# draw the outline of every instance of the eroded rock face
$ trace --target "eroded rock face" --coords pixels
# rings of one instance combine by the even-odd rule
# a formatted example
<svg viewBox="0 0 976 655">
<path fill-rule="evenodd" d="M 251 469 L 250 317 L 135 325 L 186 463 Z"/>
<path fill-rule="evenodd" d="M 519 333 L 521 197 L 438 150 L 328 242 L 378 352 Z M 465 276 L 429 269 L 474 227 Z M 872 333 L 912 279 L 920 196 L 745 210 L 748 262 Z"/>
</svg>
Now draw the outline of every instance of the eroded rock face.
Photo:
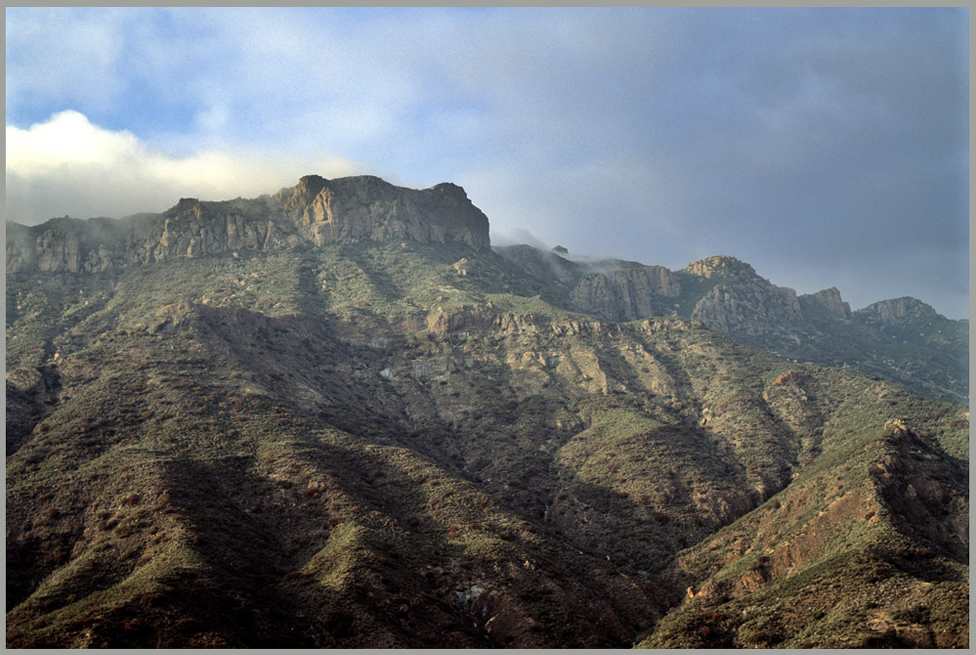
<svg viewBox="0 0 976 655">
<path fill-rule="evenodd" d="M 862 309 L 857 312 L 860 316 L 870 320 L 886 323 L 898 323 L 906 320 L 917 319 L 929 319 L 934 318 L 938 315 L 932 307 L 923 302 L 911 297 L 901 297 L 877 302 Z"/>
<path fill-rule="evenodd" d="M 330 180 L 317 176 L 306 176 L 294 187 L 280 191 L 274 197 L 309 240 L 318 245 L 334 241 L 350 241 L 371 240 L 377 241 L 406 240 L 437 243 L 460 241 L 477 248 L 489 248 L 488 219 L 469 199 L 461 187 L 450 183 L 443 183 L 429 189 L 416 190 L 397 187 L 373 176 L 348 177 Z"/>
<path fill-rule="evenodd" d="M 536 278 L 556 285 L 565 293 L 568 305 L 577 310 L 615 321 L 637 320 L 658 315 L 669 315 L 675 312 L 674 299 L 681 295 L 682 289 L 678 276 L 665 267 L 615 259 L 574 261 L 566 258 L 568 250 L 560 245 L 549 251 L 544 251 L 525 244 L 495 248 L 495 252 Z"/>
<path fill-rule="evenodd" d="M 181 199 L 177 205 L 163 214 L 162 221 L 154 224 L 142 240 L 135 239 L 129 251 L 129 260 L 147 263 L 185 257 L 193 258 L 239 251 L 271 251 L 300 245 L 302 240 L 297 230 L 283 219 L 280 209 L 266 199 L 219 202 L 204 202 L 194 199 Z"/>
<path fill-rule="evenodd" d="M 805 309 L 809 307 L 817 309 L 826 313 L 829 317 L 844 319 L 850 318 L 851 314 L 851 310 L 849 304 L 842 300 L 840 291 L 836 287 L 832 287 L 817 292 L 813 294 L 807 294 L 799 297 L 801 304 Z"/>
<path fill-rule="evenodd" d="M 397 187 L 371 175 L 330 180 L 316 176 L 306 176 L 294 187 L 284 189 L 273 196 L 217 202 L 185 198 L 164 213 L 136 216 L 123 219 L 55 219 L 31 228 L 8 222 L 7 272 L 39 271 L 44 272 L 97 273 L 177 258 L 192 258 L 242 251 L 268 251 L 334 242 L 411 240 L 428 243 L 461 242 L 476 248 L 489 248 L 488 218 L 470 202 L 461 186 L 445 183 L 423 191 Z"/>
<path fill-rule="evenodd" d="M 854 312 L 836 287 L 801 295 L 788 288 L 776 286 L 756 273 L 752 266 L 730 256 L 706 257 L 676 271 L 619 260 L 568 259 L 557 252 L 522 244 L 494 248 L 494 252 L 546 286 L 550 296 L 566 308 L 614 321 L 626 321 L 656 316 L 681 316 L 726 334 L 743 343 L 803 360 L 859 367 L 876 373 L 881 371 L 902 384 L 931 395 L 962 400 L 968 397 L 968 322 L 948 320 L 920 301 L 908 297 L 884 301 Z"/>
<path fill-rule="evenodd" d="M 103 272 L 114 267 L 120 255 L 118 244 L 120 235 L 108 219 L 93 219 L 86 221 L 66 217 L 52 220 L 42 226 L 31 228 L 8 222 L 6 251 L 8 272 L 16 272 L 36 270 L 50 272 L 85 273 Z"/>
<path fill-rule="evenodd" d="M 674 298 L 680 295 L 680 285 L 669 269 L 659 266 L 634 265 L 610 271 L 586 274 L 579 281 L 572 293 L 573 304 L 581 310 L 614 320 L 635 320 L 658 314 L 665 313 L 662 303 L 664 298 Z"/>
<path fill-rule="evenodd" d="M 771 331 L 779 331 L 786 325 L 802 322 L 803 314 L 795 290 L 776 286 L 754 274 L 747 278 L 744 270 L 736 270 L 734 281 L 722 281 L 709 290 L 696 304 L 692 312 L 692 318 L 699 320 L 707 326 L 732 335 L 761 336 Z M 714 271 L 706 271 L 706 277 L 714 277 Z"/>
<path fill-rule="evenodd" d="M 712 256 L 690 263 L 685 269 L 689 274 L 708 279 L 715 277 L 752 277 L 757 276 L 752 266 L 733 257 L 727 256 Z"/>
</svg>

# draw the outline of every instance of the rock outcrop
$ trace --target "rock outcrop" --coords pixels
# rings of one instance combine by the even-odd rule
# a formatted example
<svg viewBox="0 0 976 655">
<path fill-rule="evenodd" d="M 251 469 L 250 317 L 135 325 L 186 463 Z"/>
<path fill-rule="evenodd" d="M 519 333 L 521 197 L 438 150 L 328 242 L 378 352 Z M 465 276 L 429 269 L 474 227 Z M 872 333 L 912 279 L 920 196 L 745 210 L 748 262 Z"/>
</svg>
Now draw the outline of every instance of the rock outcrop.
<svg viewBox="0 0 976 655">
<path fill-rule="evenodd" d="M 799 296 L 800 303 L 805 315 L 815 314 L 821 312 L 832 318 L 847 319 L 851 317 L 851 310 L 849 304 L 842 300 L 840 292 L 835 286 L 812 294 L 807 294 Z"/>
<path fill-rule="evenodd" d="M 132 265 L 150 264 L 177 258 L 195 258 L 244 250 L 265 251 L 297 246 L 304 242 L 298 230 L 286 221 L 282 210 L 266 199 L 205 202 L 192 198 L 183 198 L 174 207 L 161 214 L 149 214 L 117 219 L 55 219 L 34 227 L 8 223 L 7 262 L 7 272 L 39 271 L 44 272 L 96 273 L 120 270 Z"/>
<path fill-rule="evenodd" d="M 902 297 L 898 298 L 883 300 L 870 305 L 858 311 L 858 315 L 868 320 L 885 323 L 898 323 L 913 320 L 930 320 L 938 316 L 935 310 L 926 303 L 911 297 Z"/>
<path fill-rule="evenodd" d="M 776 286 L 758 275 L 751 266 L 732 257 L 715 256 L 694 262 L 683 270 L 686 274 L 704 279 L 715 284 L 695 304 L 691 316 L 709 327 L 732 335 L 759 337 L 782 329 L 784 325 L 793 324 L 802 321 L 802 311 L 796 292 L 792 289 Z"/>
<path fill-rule="evenodd" d="M 461 187 L 450 183 L 439 184 L 429 189 L 415 190 L 394 186 L 377 177 L 363 176 L 328 180 L 319 176 L 302 177 L 297 186 L 279 191 L 274 197 L 309 240 L 318 245 L 334 241 L 378 241 L 407 240 L 438 243 L 458 240 L 476 248 L 486 248 L 490 246 L 488 219 L 469 199 Z"/>
<path fill-rule="evenodd" d="M 51 220 L 44 224 L 33 228 L 7 222 L 6 265 L 7 272 L 35 271 L 52 272 L 81 273 L 103 272 L 114 267 L 120 257 L 124 258 L 122 243 L 124 232 L 116 221 L 101 218 L 84 220 L 65 217 Z"/>
<path fill-rule="evenodd" d="M 541 282 L 547 298 L 567 308 L 616 322 L 672 315 L 694 320 L 744 343 L 798 359 L 854 367 L 892 379 L 924 393 L 964 401 L 968 396 L 968 321 L 953 321 L 937 314 L 931 307 L 910 297 L 885 300 L 855 312 L 834 287 L 799 296 L 793 289 L 776 286 L 756 273 L 754 267 L 731 256 L 706 257 L 676 271 L 622 260 L 569 260 L 553 250 L 542 250 L 523 244 L 493 249 L 523 273 Z"/>
<path fill-rule="evenodd" d="M 334 242 L 377 241 L 460 242 L 481 250 L 489 247 L 488 218 L 470 202 L 461 186 L 445 183 L 423 191 L 397 187 L 371 175 L 330 180 L 317 176 L 306 176 L 294 187 L 282 190 L 273 196 L 216 202 L 185 198 L 163 214 L 145 214 L 119 219 L 54 219 L 33 228 L 7 222 L 7 272 L 48 272 L 93 273 L 119 270 L 133 264 L 146 264 L 178 258 L 192 258 L 243 251 L 268 251 Z"/>
<path fill-rule="evenodd" d="M 708 279 L 715 278 L 758 277 L 753 267 L 747 263 L 730 256 L 712 256 L 692 262 L 684 269 L 689 274 Z"/>
<path fill-rule="evenodd" d="M 572 291 L 572 304 L 580 310 L 613 320 L 635 320 L 669 312 L 665 299 L 678 297 L 681 291 L 680 283 L 666 267 L 629 264 L 613 270 L 584 274 Z"/>
<path fill-rule="evenodd" d="M 683 290 L 677 275 L 665 267 L 620 260 L 573 261 L 562 256 L 568 254 L 568 250 L 560 245 L 547 252 L 525 244 L 494 248 L 495 252 L 539 280 L 560 287 L 565 296 L 565 302 L 573 309 L 614 321 L 636 320 L 652 316 L 673 314 L 675 310 L 674 300 Z"/>
</svg>

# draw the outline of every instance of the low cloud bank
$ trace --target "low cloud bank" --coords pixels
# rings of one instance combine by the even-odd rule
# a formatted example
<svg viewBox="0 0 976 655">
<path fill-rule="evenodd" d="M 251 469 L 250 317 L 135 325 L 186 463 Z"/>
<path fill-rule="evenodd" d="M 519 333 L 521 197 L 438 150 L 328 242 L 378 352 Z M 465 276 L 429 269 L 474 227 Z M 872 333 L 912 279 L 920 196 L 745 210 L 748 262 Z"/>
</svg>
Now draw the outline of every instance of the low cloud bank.
<svg viewBox="0 0 976 655">
<path fill-rule="evenodd" d="M 55 216 L 121 216 L 144 211 L 161 211 L 175 204 L 181 196 L 217 200 L 270 193 L 295 182 L 302 175 L 314 172 L 329 177 L 359 173 L 356 163 L 337 157 L 301 161 L 290 155 L 234 149 L 205 149 L 184 157 L 173 156 L 153 149 L 130 132 L 106 129 L 90 122 L 84 114 L 69 110 L 55 114 L 45 121 L 25 128 L 7 125 L 6 219 L 26 224 L 36 224 Z"/>
</svg>

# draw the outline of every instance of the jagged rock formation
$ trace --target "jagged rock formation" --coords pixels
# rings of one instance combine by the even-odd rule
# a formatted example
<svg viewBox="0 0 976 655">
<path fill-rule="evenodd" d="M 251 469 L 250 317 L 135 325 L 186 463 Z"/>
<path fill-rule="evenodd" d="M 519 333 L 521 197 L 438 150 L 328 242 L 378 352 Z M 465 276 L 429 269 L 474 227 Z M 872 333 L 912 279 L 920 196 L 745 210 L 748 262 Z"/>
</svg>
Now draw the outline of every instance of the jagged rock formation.
<svg viewBox="0 0 976 655">
<path fill-rule="evenodd" d="M 840 292 L 835 286 L 812 294 L 806 294 L 798 297 L 802 311 L 805 316 L 816 316 L 818 310 L 825 313 L 828 317 L 836 319 L 849 319 L 851 315 L 850 305 L 842 299 Z"/>
<path fill-rule="evenodd" d="M 692 318 L 702 321 L 706 325 L 735 337 L 755 338 L 766 338 L 770 333 L 779 331 L 785 326 L 792 325 L 802 321 L 802 311 L 795 290 L 775 286 L 756 274 L 752 266 L 731 257 L 712 257 L 689 264 L 684 270 L 688 275 L 697 276 L 713 284 L 697 301 L 691 314 Z"/>
<path fill-rule="evenodd" d="M 727 256 L 712 256 L 690 263 L 684 270 L 691 275 L 707 279 L 715 278 L 728 279 L 740 278 L 751 281 L 757 276 L 752 266 L 733 257 Z"/>
<path fill-rule="evenodd" d="M 859 315 L 867 320 L 893 324 L 897 324 L 909 321 L 931 320 L 938 316 L 934 309 L 928 305 L 914 298 L 908 297 L 902 297 L 894 299 L 884 300 L 868 306 L 858 311 Z"/>
<path fill-rule="evenodd" d="M 555 248 L 549 253 L 525 245 L 494 248 L 496 252 L 539 280 L 556 285 L 555 294 L 566 306 L 613 321 L 630 320 L 674 313 L 675 305 L 674 300 L 681 294 L 681 284 L 668 268 L 620 260 L 608 260 L 590 263 L 572 261 L 563 257 L 569 251 L 559 252 Z"/>
<path fill-rule="evenodd" d="M 335 241 L 348 242 L 362 240 L 384 241 L 409 240 L 426 243 L 462 242 L 477 248 L 488 248 L 489 242 L 487 217 L 472 204 L 461 187 L 448 183 L 439 184 L 432 188 L 418 191 L 396 187 L 376 177 L 366 176 L 328 180 L 318 176 L 305 176 L 295 187 L 278 192 L 274 197 L 310 240 L 317 245 Z"/>
<path fill-rule="evenodd" d="M 578 281 L 572 291 L 571 300 L 573 306 L 584 312 L 606 317 L 612 320 L 632 320 L 666 313 L 668 298 L 675 298 L 680 295 L 680 284 L 666 267 L 622 263 L 621 267 L 614 270 L 584 274 Z"/>
<path fill-rule="evenodd" d="M 882 301 L 853 313 L 835 287 L 800 296 L 792 289 L 777 286 L 757 274 L 752 266 L 733 257 L 717 256 L 696 261 L 679 271 L 616 260 L 576 262 L 524 245 L 494 249 L 502 256 L 548 286 L 550 301 L 610 320 L 631 320 L 655 316 L 675 315 L 699 321 L 742 342 L 769 349 L 788 357 L 830 364 L 852 366 L 875 375 L 882 375 L 928 395 L 968 401 L 968 321 L 953 321 L 939 315 L 930 306 L 911 298 Z"/>
<path fill-rule="evenodd" d="M 461 242 L 476 248 L 489 248 L 488 219 L 470 201 L 461 187 L 445 183 L 423 191 L 397 187 L 373 176 L 361 176 L 330 180 L 317 176 L 306 176 L 294 187 L 281 190 L 275 196 L 219 202 L 204 202 L 191 198 L 181 199 L 174 207 L 159 215 L 145 214 L 123 219 L 55 219 L 31 228 L 8 222 L 7 272 L 103 272 L 178 258 L 192 258 L 236 252 L 264 252 L 296 248 L 306 243 L 409 240 L 424 243 Z"/>
<path fill-rule="evenodd" d="M 346 182 L 311 177 L 275 196 L 215 203 L 184 199 L 165 214 L 84 223 L 61 219 L 31 230 L 9 224 L 7 307 L 7 636 L 10 646 L 129 647 L 626 647 L 636 643 L 673 646 L 967 645 L 968 410 L 956 403 L 925 399 L 879 376 L 789 359 L 746 345 L 759 323 L 793 307 L 810 326 L 801 335 L 806 348 L 839 325 L 854 348 L 890 353 L 872 338 L 945 329 L 944 319 L 909 309 L 849 313 L 835 290 L 791 298 L 731 258 L 711 258 L 677 271 L 627 262 L 578 262 L 525 246 L 491 250 L 478 213 L 455 187 L 403 192 L 372 177 Z M 928 344 L 930 352 L 952 353 L 956 340 Z M 704 320 L 736 328 L 732 338 Z M 926 375 L 945 363 L 930 357 Z"/>
<path fill-rule="evenodd" d="M 557 304 L 616 322 L 670 314 L 697 320 L 746 343 L 768 347 L 787 356 L 833 364 L 848 364 L 898 381 L 930 395 L 967 399 L 967 322 L 946 320 L 922 302 L 908 298 L 884 301 L 853 313 L 834 288 L 803 296 L 761 278 L 750 265 L 730 257 L 712 257 L 694 262 L 681 271 L 618 260 L 577 262 L 527 246 L 496 248 L 497 253 L 537 280 L 542 294 Z M 128 268 L 176 259 L 292 250 L 331 243 L 382 242 L 468 245 L 480 251 L 489 248 L 488 220 L 467 198 L 462 188 L 446 183 L 421 191 L 399 188 L 372 176 L 330 179 L 307 175 L 295 186 L 258 199 L 215 202 L 184 199 L 162 214 L 143 214 L 123 219 L 54 219 L 34 228 L 7 222 L 7 273 L 120 273 Z M 456 269 L 464 276 L 470 262 Z"/>
</svg>

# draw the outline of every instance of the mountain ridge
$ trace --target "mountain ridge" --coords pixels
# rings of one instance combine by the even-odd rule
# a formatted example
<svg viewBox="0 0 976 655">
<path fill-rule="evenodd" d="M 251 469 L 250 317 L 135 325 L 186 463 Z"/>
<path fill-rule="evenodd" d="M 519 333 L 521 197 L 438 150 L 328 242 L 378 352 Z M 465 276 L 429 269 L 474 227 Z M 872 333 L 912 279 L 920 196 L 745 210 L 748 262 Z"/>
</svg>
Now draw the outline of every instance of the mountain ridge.
<svg viewBox="0 0 976 655">
<path fill-rule="evenodd" d="M 32 228 L 7 222 L 7 272 L 108 273 L 176 258 L 191 258 L 320 247 L 331 242 L 460 243 L 481 251 L 492 250 L 540 281 L 548 301 L 614 322 L 672 315 L 697 320 L 742 342 L 767 348 L 789 357 L 836 365 L 851 365 L 885 376 L 927 394 L 968 402 L 968 321 L 949 320 L 918 299 L 906 297 L 883 300 L 853 311 L 834 286 L 808 295 L 775 285 L 758 274 L 750 264 L 731 256 L 709 256 L 677 269 L 616 259 L 577 261 L 567 258 L 568 252 L 544 251 L 528 245 L 491 246 L 488 218 L 472 203 L 462 187 L 446 182 L 421 190 L 395 186 L 373 175 L 329 179 L 307 174 L 294 186 L 255 198 L 208 202 L 186 197 L 161 214 L 139 214 L 119 219 L 53 219 Z"/>
<path fill-rule="evenodd" d="M 440 192 L 457 200 L 470 202 L 463 187 L 449 182 L 443 182 L 424 189 L 396 186 L 375 175 L 357 175 L 328 179 L 316 174 L 301 176 L 296 186 L 283 188 L 273 194 L 260 195 L 250 199 L 238 198 L 227 200 L 202 201 L 194 197 L 180 198 L 174 206 L 157 214 L 144 212 L 117 218 L 99 217 L 85 218 L 53 217 L 41 223 L 26 225 L 8 219 L 5 224 L 15 229 L 15 241 L 25 232 L 45 232 L 71 226 L 70 232 L 85 232 L 84 225 L 97 225 L 103 229 L 95 232 L 116 232 L 111 237 L 118 238 L 123 230 L 135 227 L 156 217 L 172 217 L 191 212 L 200 218 L 203 208 L 242 202 L 258 202 L 272 197 L 286 207 L 312 213 L 303 218 L 325 218 L 325 208 L 312 206 L 318 197 L 336 185 L 358 187 L 355 192 L 362 193 L 371 185 L 400 192 L 427 193 L 434 194 Z M 722 277 L 759 277 L 752 265 L 732 255 L 711 255 L 690 262 L 682 268 L 669 273 L 686 272 L 703 278 Z M 939 314 L 932 307 L 920 299 L 909 296 L 902 296 L 876 301 L 854 311 L 878 313 L 885 307 L 892 307 L 887 317 L 904 317 L 906 301 L 927 313 Z M 585 266 L 599 270 L 614 266 L 666 268 L 659 265 L 609 258 L 589 258 Z M 839 309 L 845 304 L 837 287 L 832 287 L 798 297 L 820 297 L 826 302 L 826 294 L 834 297 L 829 300 L 841 313 L 848 314 L 852 311 Z M 25 257 L 8 248 L 8 272 L 26 271 L 20 263 Z M 80 272 L 83 267 L 66 262 L 56 266 L 42 266 L 38 270 L 53 272 L 61 271 Z M 375 240 L 395 239 L 398 235 L 372 234 L 338 237 L 348 240 L 363 238 Z M 491 245 L 487 233 L 472 238 L 459 239 L 477 247 Z M 574 264 L 581 262 L 568 258 L 568 250 L 558 245 L 551 254 Z M 530 244 L 515 244 L 506 246 L 491 246 L 504 249 L 529 248 L 542 254 L 546 252 Z M 321 246 L 322 239 L 311 238 Z M 86 237 L 97 244 L 98 238 Z M 295 204 L 296 199 L 300 200 L 300 206 Z M 414 239 L 423 242 L 423 238 Z"/>
<path fill-rule="evenodd" d="M 142 647 L 394 647 L 861 646 L 964 646 L 968 644 L 966 534 L 969 411 L 958 402 L 924 397 L 896 380 L 903 358 L 881 373 L 774 354 L 777 312 L 798 310 L 809 323 L 800 345 L 834 336 L 887 353 L 881 341 L 908 338 L 916 323 L 859 327 L 831 291 L 812 299 L 776 291 L 771 283 L 721 260 L 699 266 L 709 277 L 629 262 L 586 268 L 528 247 L 505 250 L 414 225 L 375 181 L 346 198 L 368 228 L 339 228 L 343 202 L 325 200 L 320 180 L 308 179 L 291 209 L 269 197 L 212 206 L 190 199 L 118 236 L 119 250 L 51 247 L 43 252 L 99 263 L 89 272 L 17 270 L 7 275 L 7 636 L 11 646 Z M 936 381 L 941 359 L 931 356 L 921 371 Z M 951 363 L 953 341 L 929 345 Z M 897 322 L 917 313 L 891 309 Z M 333 224 L 340 239 L 316 227 Z M 447 187 L 448 207 L 460 195 Z"/>
</svg>

